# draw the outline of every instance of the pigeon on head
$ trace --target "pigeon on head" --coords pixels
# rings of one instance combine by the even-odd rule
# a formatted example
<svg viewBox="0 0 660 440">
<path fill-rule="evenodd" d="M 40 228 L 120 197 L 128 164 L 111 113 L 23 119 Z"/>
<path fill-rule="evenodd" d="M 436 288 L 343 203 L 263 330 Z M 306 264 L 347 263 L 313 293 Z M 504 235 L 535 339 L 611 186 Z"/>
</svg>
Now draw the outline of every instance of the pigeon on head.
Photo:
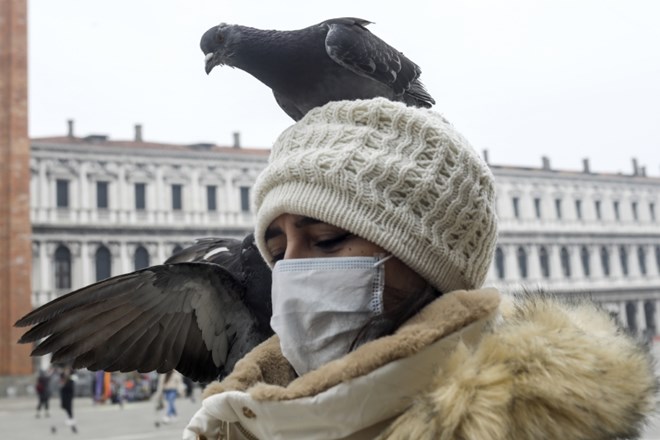
<svg viewBox="0 0 660 440">
<path fill-rule="evenodd" d="M 294 120 L 299 120 L 310 110 L 332 101 L 362 99 L 382 97 L 419 107 L 431 107 L 435 102 L 419 79 L 421 71 L 418 65 L 365 28 L 370 22 L 362 19 L 345 17 L 327 20 L 306 28 L 289 31 L 267 30 L 223 23 L 206 31 L 202 37 L 200 46 L 205 56 L 205 69 L 208 75 L 215 66 L 226 65 L 244 70 L 271 88 L 278 104 Z"/>
</svg>

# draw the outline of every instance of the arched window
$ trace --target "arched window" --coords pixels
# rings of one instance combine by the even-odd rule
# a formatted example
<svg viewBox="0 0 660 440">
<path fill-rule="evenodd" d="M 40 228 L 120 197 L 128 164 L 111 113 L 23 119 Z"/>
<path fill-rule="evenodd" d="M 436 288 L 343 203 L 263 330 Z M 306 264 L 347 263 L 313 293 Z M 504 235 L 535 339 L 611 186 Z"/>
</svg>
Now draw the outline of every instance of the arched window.
<svg viewBox="0 0 660 440">
<path fill-rule="evenodd" d="M 527 279 L 528 275 L 527 264 L 527 256 L 526 252 L 522 246 L 517 249 L 517 257 L 520 277 L 523 279 Z"/>
<path fill-rule="evenodd" d="M 637 305 L 633 302 L 626 302 L 626 313 L 628 324 L 628 328 L 632 334 L 636 334 L 638 326 L 637 323 Z"/>
<path fill-rule="evenodd" d="M 147 250 L 142 246 L 137 246 L 134 256 L 134 270 L 139 270 L 150 266 L 150 256 Z"/>
<path fill-rule="evenodd" d="M 646 255 L 643 247 L 639 246 L 637 250 L 637 254 L 638 258 L 639 268 L 641 275 L 646 275 L 647 273 L 646 260 Z"/>
<path fill-rule="evenodd" d="M 644 304 L 645 317 L 646 327 L 647 329 L 651 330 L 652 334 L 655 335 L 656 326 L 655 321 L 655 312 L 656 314 L 655 302 L 651 301 L 646 301 Z"/>
<path fill-rule="evenodd" d="M 541 273 L 544 278 L 550 278 L 549 261 L 548 254 L 546 248 L 542 246 L 539 250 L 539 259 L 541 271 Z"/>
<path fill-rule="evenodd" d="M 111 275 L 111 254 L 107 247 L 101 245 L 97 250 L 95 256 L 96 281 L 100 281 L 110 277 Z"/>
<path fill-rule="evenodd" d="M 628 256 L 626 248 L 624 246 L 620 246 L 619 251 L 622 274 L 625 276 L 627 276 L 629 272 L 628 267 Z"/>
<path fill-rule="evenodd" d="M 571 277 L 570 257 L 568 251 L 566 247 L 562 247 L 560 252 L 560 256 L 563 275 L 567 278 Z"/>
<path fill-rule="evenodd" d="M 71 289 L 71 254 L 68 248 L 63 245 L 57 247 L 54 255 L 55 263 L 55 285 L 56 289 Z"/>
<path fill-rule="evenodd" d="M 495 259 L 496 269 L 498 279 L 504 279 L 505 277 L 504 254 L 501 248 L 497 247 L 495 255 Z"/>
<path fill-rule="evenodd" d="M 610 275 L 610 264 L 609 253 L 606 247 L 602 246 L 600 252 L 602 269 L 604 276 L 609 277 Z"/>
<path fill-rule="evenodd" d="M 590 277 L 590 259 L 589 252 L 586 246 L 582 246 L 580 254 L 582 263 L 583 271 L 585 277 Z"/>
</svg>

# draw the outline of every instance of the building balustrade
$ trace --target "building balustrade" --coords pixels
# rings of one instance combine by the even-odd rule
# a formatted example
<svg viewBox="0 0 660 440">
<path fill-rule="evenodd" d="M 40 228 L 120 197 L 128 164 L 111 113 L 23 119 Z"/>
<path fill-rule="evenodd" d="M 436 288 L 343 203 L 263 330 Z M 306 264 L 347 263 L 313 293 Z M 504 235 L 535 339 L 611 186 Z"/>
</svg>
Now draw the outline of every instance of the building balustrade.
<svg viewBox="0 0 660 440">
<path fill-rule="evenodd" d="M 515 235 L 525 233 L 543 233 L 544 235 L 558 233 L 573 236 L 580 233 L 593 234 L 640 235 L 660 234 L 660 222 L 646 222 L 605 220 L 601 221 L 597 220 L 581 220 L 559 219 L 554 220 L 550 219 L 546 220 L 532 219 L 513 219 L 502 218 L 498 219 L 498 229 L 508 234 Z"/>
<path fill-rule="evenodd" d="M 31 209 L 31 220 L 34 225 L 47 225 L 63 227 L 92 225 L 96 227 L 110 226 L 115 227 L 142 227 L 146 226 L 153 227 L 184 228 L 193 226 L 214 227 L 226 227 L 251 228 L 254 223 L 253 215 L 249 212 L 237 211 L 191 211 L 149 210 L 140 211 L 132 210 L 110 210 L 67 208 L 49 208 L 40 207 Z"/>
</svg>

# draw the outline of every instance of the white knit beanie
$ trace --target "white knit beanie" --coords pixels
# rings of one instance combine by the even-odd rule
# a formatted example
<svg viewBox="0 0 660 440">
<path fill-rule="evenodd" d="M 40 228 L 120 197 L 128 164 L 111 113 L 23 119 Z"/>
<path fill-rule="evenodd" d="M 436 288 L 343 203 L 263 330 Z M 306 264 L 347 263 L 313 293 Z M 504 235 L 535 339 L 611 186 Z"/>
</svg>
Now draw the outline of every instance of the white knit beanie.
<svg viewBox="0 0 660 440">
<path fill-rule="evenodd" d="M 483 284 L 491 261 L 497 235 L 494 181 L 491 171 L 464 139 L 442 116 L 429 110 L 414 108 L 382 98 L 333 102 L 312 110 L 302 119 L 282 133 L 273 146 L 268 165 L 258 178 L 253 191 L 256 210 L 256 243 L 265 260 L 271 264 L 272 258 L 265 244 L 265 231 L 274 219 L 285 213 L 307 216 L 347 230 L 383 248 L 402 261 L 443 293 L 458 289 L 478 288 Z"/>
</svg>

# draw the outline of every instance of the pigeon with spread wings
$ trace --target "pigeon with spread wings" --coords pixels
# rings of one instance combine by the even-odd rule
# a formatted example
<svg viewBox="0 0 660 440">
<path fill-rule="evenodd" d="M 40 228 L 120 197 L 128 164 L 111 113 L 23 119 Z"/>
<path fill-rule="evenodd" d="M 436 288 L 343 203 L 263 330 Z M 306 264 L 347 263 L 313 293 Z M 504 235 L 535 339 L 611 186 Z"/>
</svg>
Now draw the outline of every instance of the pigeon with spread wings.
<svg viewBox="0 0 660 440">
<path fill-rule="evenodd" d="M 34 326 L 21 337 L 20 343 L 40 342 L 32 352 L 35 356 L 52 353 L 52 362 L 69 362 L 76 368 L 111 371 L 164 372 L 175 369 L 194 380 L 209 381 L 227 374 L 245 353 L 272 334 L 269 324 L 271 312 L 270 292 L 271 278 L 270 270 L 261 257 L 251 234 L 242 241 L 231 239 L 204 239 L 170 258 L 165 264 L 106 279 L 58 298 L 38 308 L 16 322 L 16 326 Z"/>
<path fill-rule="evenodd" d="M 382 97 L 419 107 L 431 107 L 435 102 L 420 81 L 421 70 L 418 65 L 365 28 L 371 22 L 362 19 L 345 17 L 333 19 L 302 29 L 289 31 L 265 30 L 223 23 L 206 31 L 202 37 L 200 46 L 205 56 L 205 69 L 208 74 L 216 65 L 226 65 L 244 70 L 271 88 L 278 104 L 293 120 L 299 120 L 312 108 L 321 106 L 331 101 L 361 99 Z"/>
</svg>

